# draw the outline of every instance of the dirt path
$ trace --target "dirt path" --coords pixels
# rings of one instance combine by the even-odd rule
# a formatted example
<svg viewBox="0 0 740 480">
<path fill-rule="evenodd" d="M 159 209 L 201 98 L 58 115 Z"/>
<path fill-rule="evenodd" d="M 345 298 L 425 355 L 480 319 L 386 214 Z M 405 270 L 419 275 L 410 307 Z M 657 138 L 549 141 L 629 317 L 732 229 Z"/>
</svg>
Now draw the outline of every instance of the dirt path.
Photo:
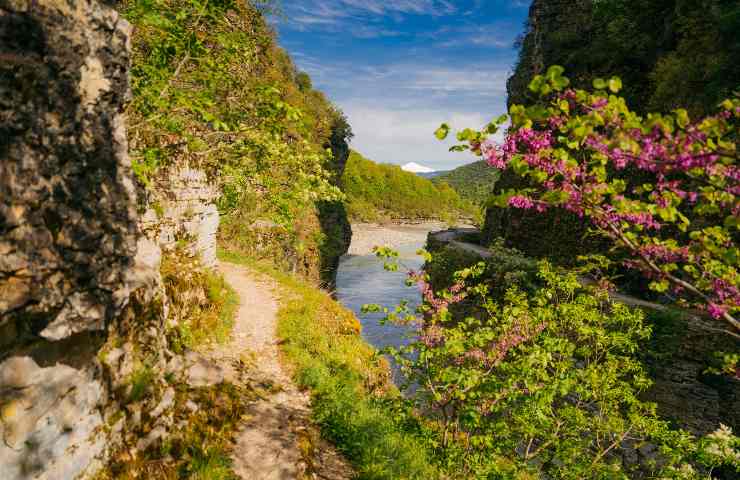
<svg viewBox="0 0 740 480">
<path fill-rule="evenodd" d="M 239 432 L 233 454 L 234 470 L 243 480 L 288 480 L 310 478 L 338 480 L 352 478 L 352 471 L 334 449 L 311 434 L 309 399 L 307 394 L 298 390 L 280 365 L 276 336 L 278 303 L 276 299 L 277 285 L 269 279 L 256 275 L 243 267 L 222 262 L 220 268 L 228 283 L 237 291 L 240 301 L 230 344 L 211 352 L 221 358 L 221 365 L 236 364 L 240 361 L 252 366 L 247 372 L 251 381 L 265 388 L 266 396 L 254 404 L 247 419 Z M 226 379 L 235 381 L 239 374 L 233 367 L 227 366 Z"/>
</svg>

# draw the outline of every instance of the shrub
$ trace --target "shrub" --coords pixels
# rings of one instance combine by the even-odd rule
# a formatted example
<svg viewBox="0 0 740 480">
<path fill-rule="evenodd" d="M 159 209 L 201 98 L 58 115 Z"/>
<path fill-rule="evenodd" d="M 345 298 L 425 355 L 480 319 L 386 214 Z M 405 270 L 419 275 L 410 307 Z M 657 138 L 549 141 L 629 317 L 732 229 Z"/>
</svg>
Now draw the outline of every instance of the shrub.
<svg viewBox="0 0 740 480">
<path fill-rule="evenodd" d="M 725 431 L 719 455 L 707 455 L 706 439 L 696 439 L 685 432 L 673 429 L 656 415 L 655 406 L 639 398 L 651 383 L 639 359 L 638 349 L 650 336 L 651 328 L 645 324 L 643 312 L 611 301 L 606 291 L 582 287 L 575 274 L 554 269 L 549 263 L 541 262 L 538 274 L 541 287 L 526 292 L 516 286 L 509 287 L 501 300 L 490 295 L 487 283 L 478 280 L 486 271 L 484 263 L 456 272 L 454 285 L 435 294 L 428 287 L 428 276 L 412 272 L 409 279 L 420 283 L 425 302 L 414 315 L 403 304 L 387 319 L 416 325 L 416 333 L 407 346 L 392 351 L 406 379 L 405 387 L 413 405 L 431 421 L 426 427 L 439 462 L 456 475 L 468 478 L 639 478 L 643 477 L 692 478 L 686 471 L 707 472 L 718 466 L 740 467 L 737 438 Z M 461 315 L 453 306 L 474 298 L 475 315 Z M 641 458 L 636 452 L 641 445 L 652 445 L 653 455 Z M 393 259 L 392 252 L 380 251 L 381 255 Z"/>
</svg>

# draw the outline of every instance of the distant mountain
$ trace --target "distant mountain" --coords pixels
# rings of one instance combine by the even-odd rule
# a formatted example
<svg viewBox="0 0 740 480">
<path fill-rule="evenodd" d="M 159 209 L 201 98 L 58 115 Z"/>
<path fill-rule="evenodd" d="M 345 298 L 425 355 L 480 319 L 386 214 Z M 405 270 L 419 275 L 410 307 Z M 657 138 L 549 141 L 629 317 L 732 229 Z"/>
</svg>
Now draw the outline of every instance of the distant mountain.
<svg viewBox="0 0 740 480">
<path fill-rule="evenodd" d="M 436 184 L 445 183 L 457 191 L 462 198 L 476 204 L 481 205 L 486 202 L 500 176 L 500 171 L 490 166 L 484 161 L 479 161 L 462 166 L 450 171 L 442 172 L 438 175 L 434 176 L 432 181 Z"/>
<path fill-rule="evenodd" d="M 449 170 L 446 170 L 442 171 L 434 171 L 426 173 L 422 172 L 416 174 L 420 176 L 428 179 L 432 179 L 450 172 Z"/>
<path fill-rule="evenodd" d="M 434 169 L 424 166 L 414 162 L 409 162 L 402 166 L 401 165 L 401 169 L 405 171 L 419 174 L 423 174 L 434 173 L 435 171 Z"/>
</svg>

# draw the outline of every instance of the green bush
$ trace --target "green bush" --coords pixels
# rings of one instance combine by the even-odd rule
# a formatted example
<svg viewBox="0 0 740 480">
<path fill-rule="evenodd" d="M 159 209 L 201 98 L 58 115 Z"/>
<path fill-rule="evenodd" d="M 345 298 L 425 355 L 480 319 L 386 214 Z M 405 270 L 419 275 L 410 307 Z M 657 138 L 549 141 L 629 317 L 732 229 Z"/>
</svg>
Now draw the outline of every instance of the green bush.
<svg viewBox="0 0 740 480">
<path fill-rule="evenodd" d="M 651 327 L 645 324 L 643 312 L 611 301 L 606 291 L 582 287 L 574 274 L 563 272 L 542 261 L 538 266 L 539 287 L 526 292 L 514 285 L 500 299 L 488 292 L 487 283 L 478 278 L 487 273 L 484 263 L 456 272 L 454 286 L 427 299 L 417 314 L 418 335 L 394 353 L 407 382 L 409 397 L 430 422 L 425 424 L 427 437 L 435 447 L 435 458 L 455 478 L 540 478 L 563 479 L 606 478 L 674 478 L 697 479 L 714 467 L 740 468 L 739 440 L 724 428 L 700 440 L 674 428 L 656 415 L 655 405 L 640 399 L 651 383 L 640 361 L 639 348 L 650 337 Z M 475 315 L 462 315 L 450 306 L 475 297 Z M 637 449 L 648 444 L 655 454 L 638 460 Z M 388 319 L 406 318 L 406 308 L 402 307 Z M 517 268 L 516 263 L 501 269 Z"/>
</svg>

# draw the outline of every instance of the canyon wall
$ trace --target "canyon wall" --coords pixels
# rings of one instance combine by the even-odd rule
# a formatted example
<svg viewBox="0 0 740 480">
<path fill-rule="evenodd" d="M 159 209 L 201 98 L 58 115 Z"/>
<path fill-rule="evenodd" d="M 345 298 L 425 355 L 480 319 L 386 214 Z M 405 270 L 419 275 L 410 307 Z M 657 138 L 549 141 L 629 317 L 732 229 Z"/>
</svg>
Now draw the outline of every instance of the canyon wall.
<svg viewBox="0 0 740 480">
<path fill-rule="evenodd" d="M 70 479 L 95 470 L 118 443 L 147 441 L 171 420 L 172 390 L 163 379 L 173 355 L 168 351 L 164 311 L 166 306 L 159 275 L 160 247 L 142 233 L 137 206 L 137 196 L 127 144 L 123 111 L 129 95 L 128 79 L 130 26 L 114 10 L 89 0 L 69 2 L 55 0 L 33 1 L 0 1 L 0 440 L 0 468 L 3 480 L 28 479 Z M 144 381 L 147 395 L 137 394 Z"/>
</svg>

